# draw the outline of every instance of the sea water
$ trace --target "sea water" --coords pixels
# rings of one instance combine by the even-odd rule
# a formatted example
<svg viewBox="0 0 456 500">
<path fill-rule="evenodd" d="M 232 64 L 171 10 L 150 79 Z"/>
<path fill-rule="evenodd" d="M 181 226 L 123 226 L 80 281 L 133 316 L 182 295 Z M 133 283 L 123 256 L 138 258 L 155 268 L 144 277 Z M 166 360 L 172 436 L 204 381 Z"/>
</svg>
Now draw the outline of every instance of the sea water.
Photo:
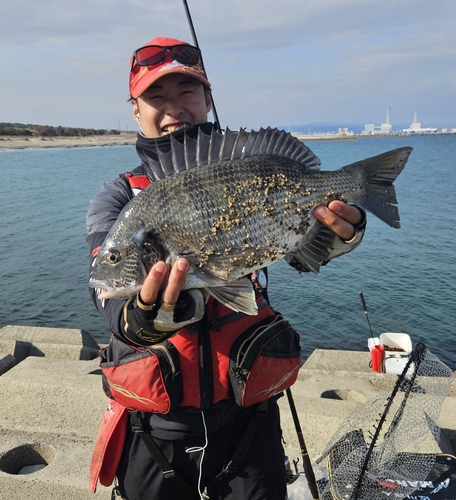
<svg viewBox="0 0 456 500">
<path fill-rule="evenodd" d="M 333 170 L 346 164 L 402 146 L 412 146 L 414 150 L 404 171 L 396 182 L 402 228 L 398 230 L 389 227 L 372 215 L 368 215 L 367 231 L 362 244 L 353 252 L 331 262 L 318 274 L 298 273 L 282 261 L 270 267 L 270 293 L 272 305 L 282 312 L 300 334 L 305 358 L 316 348 L 368 351 L 367 342 L 371 335 L 358 292 L 363 291 L 373 335 L 378 336 L 384 332 L 409 333 L 413 343 L 424 342 L 431 351 L 452 368 L 456 370 L 456 238 L 455 234 L 456 208 L 456 135 L 440 136 L 365 138 L 351 141 L 313 141 L 308 144 L 321 159 L 323 169 Z M 0 151 L 0 326 L 11 324 L 84 329 L 89 331 L 99 343 L 107 342 L 109 331 L 90 300 L 88 290 L 89 255 L 86 243 L 85 217 L 89 202 L 105 181 L 137 166 L 139 162 L 134 146 L 117 147 Z"/>
</svg>

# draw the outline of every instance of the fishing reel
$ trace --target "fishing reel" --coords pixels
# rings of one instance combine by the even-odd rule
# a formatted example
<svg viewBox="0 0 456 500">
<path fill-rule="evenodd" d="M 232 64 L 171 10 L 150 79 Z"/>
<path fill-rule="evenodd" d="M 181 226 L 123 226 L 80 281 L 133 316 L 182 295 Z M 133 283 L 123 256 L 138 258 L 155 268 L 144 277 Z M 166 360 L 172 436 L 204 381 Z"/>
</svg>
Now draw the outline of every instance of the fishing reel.
<svg viewBox="0 0 456 500">
<path fill-rule="evenodd" d="M 297 460 L 292 460 L 294 468 L 294 472 L 293 472 L 289 458 L 286 455 L 285 457 L 286 479 L 287 485 L 293 484 L 299 477 L 300 475 L 298 468 L 299 458 L 295 459 Z"/>
</svg>

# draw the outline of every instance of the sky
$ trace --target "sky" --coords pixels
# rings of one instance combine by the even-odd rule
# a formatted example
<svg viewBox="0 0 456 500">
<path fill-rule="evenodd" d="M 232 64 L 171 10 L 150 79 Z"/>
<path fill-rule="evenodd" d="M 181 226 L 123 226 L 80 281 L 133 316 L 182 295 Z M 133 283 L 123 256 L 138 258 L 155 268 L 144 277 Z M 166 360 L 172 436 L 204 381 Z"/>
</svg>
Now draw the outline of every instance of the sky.
<svg viewBox="0 0 456 500">
<path fill-rule="evenodd" d="M 456 0 L 187 0 L 209 79 L 212 84 L 214 101 L 221 125 L 232 129 L 280 126 L 296 131 L 297 125 L 312 123 L 385 123 L 388 107 L 392 126 L 412 124 L 415 111 L 422 127 L 456 127 Z M 71 127 L 136 130 L 128 100 L 129 59 L 133 51 L 157 36 L 167 36 L 193 42 L 182 0 L 2 0 L 0 7 L 0 121 Z"/>
</svg>

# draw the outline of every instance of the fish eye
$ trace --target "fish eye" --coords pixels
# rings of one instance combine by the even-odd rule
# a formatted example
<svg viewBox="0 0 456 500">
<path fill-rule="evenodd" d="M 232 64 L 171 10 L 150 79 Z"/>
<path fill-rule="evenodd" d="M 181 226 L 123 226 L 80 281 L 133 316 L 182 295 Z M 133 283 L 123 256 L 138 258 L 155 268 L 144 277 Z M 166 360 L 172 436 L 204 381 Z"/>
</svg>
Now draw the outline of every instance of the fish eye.
<svg viewBox="0 0 456 500">
<path fill-rule="evenodd" d="M 107 257 L 107 261 L 111 264 L 114 264 L 120 262 L 121 258 L 121 255 L 119 251 L 114 249 L 110 249 Z"/>
</svg>

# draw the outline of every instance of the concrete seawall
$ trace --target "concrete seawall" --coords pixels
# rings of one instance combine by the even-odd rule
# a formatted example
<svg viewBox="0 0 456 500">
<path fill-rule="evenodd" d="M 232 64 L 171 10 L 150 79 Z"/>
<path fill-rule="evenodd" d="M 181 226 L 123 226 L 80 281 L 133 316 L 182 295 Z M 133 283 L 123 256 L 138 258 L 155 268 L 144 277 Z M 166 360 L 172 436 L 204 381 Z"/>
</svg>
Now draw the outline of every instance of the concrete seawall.
<svg viewBox="0 0 456 500">
<path fill-rule="evenodd" d="M 87 332 L 76 330 L 14 326 L 0 328 L 0 391 L 2 403 L 0 407 L 0 499 L 11 500 L 69 500 L 110 499 L 111 488 L 99 486 L 96 495 L 88 490 L 88 470 L 94 442 L 98 432 L 100 421 L 108 402 L 101 388 L 101 374 L 98 364 L 98 345 Z M 395 375 L 379 374 L 369 369 L 369 352 L 316 350 L 302 367 L 297 381 L 292 390 L 310 457 L 316 459 L 346 416 L 365 402 L 393 386 L 396 379 Z M 456 385 L 454 381 L 449 393 L 445 399 L 439 423 L 443 433 L 439 445 L 442 452 L 456 454 Z M 292 458 L 300 457 L 300 451 L 286 398 L 280 398 L 281 415 L 287 454 Z M 27 474 L 17 474 L 22 468 L 41 464 L 41 470 Z"/>
</svg>

